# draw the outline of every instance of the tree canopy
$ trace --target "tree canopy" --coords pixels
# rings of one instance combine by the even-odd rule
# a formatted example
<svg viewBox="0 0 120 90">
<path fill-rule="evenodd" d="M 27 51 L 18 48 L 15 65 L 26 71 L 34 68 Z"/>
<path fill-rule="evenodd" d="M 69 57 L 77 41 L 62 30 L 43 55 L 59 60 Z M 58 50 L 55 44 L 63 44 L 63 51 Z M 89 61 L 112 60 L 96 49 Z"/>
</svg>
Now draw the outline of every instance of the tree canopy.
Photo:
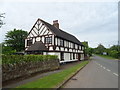
<svg viewBox="0 0 120 90">
<path fill-rule="evenodd" d="M 4 17 L 4 13 L 0 13 L 0 29 L 4 23 L 3 22 L 2 18 L 6 18 Z"/>
<path fill-rule="evenodd" d="M 24 50 L 25 38 L 26 38 L 28 33 L 27 32 L 27 31 L 20 30 L 14 29 L 15 30 L 8 31 L 5 36 L 6 36 L 5 40 L 6 39 L 5 41 L 6 47 L 9 47 L 9 49 L 16 50 L 16 51 L 20 51 Z"/>
</svg>

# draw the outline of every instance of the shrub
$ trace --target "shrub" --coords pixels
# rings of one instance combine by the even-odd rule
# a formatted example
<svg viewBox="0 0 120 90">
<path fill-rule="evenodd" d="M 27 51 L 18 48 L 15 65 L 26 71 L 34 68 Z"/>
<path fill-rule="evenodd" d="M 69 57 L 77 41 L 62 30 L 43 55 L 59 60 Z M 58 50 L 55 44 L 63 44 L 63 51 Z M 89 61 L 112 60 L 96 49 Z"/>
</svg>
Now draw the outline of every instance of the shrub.
<svg viewBox="0 0 120 90">
<path fill-rule="evenodd" d="M 111 56 L 115 58 L 118 58 L 119 54 L 118 51 L 114 50 L 112 50 L 108 53 L 109 55 L 110 56 Z"/>
<path fill-rule="evenodd" d="M 33 62 L 40 61 L 49 60 L 53 60 L 54 59 L 55 60 L 59 58 L 55 55 L 2 55 L 2 64 L 14 64 L 24 62 Z"/>
</svg>

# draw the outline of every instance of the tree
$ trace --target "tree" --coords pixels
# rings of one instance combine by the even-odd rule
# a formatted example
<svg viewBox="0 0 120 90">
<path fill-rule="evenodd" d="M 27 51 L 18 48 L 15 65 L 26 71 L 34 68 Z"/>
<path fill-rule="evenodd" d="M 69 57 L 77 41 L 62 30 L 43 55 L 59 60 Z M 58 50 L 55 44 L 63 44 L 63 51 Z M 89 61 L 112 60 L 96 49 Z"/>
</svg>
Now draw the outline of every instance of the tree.
<svg viewBox="0 0 120 90">
<path fill-rule="evenodd" d="M 13 50 L 12 47 L 6 46 L 6 44 L 5 43 L 1 43 L 2 45 L 2 54 L 11 54 L 16 52 L 16 50 Z"/>
<path fill-rule="evenodd" d="M 3 24 L 2 18 L 6 18 L 3 16 L 5 13 L 0 13 L 0 29 L 4 23 Z"/>
<path fill-rule="evenodd" d="M 110 47 L 110 50 L 114 50 L 119 51 L 120 45 L 114 45 Z"/>
<path fill-rule="evenodd" d="M 6 38 L 5 42 L 6 46 L 11 48 L 13 50 L 20 51 L 24 50 L 24 48 L 25 38 L 26 38 L 28 33 L 26 32 L 28 31 L 18 30 L 14 29 L 14 30 L 7 32 L 5 36 L 6 36 Z"/>
<path fill-rule="evenodd" d="M 88 42 L 86 41 L 82 42 L 82 43 L 85 47 L 84 53 L 85 51 L 85 56 L 89 56 L 87 55 L 92 56 L 93 50 L 93 49 L 88 46 Z"/>
<path fill-rule="evenodd" d="M 101 56 L 106 49 L 102 44 L 99 44 L 97 48 L 95 48 L 95 53 L 97 54 L 101 54 Z"/>
</svg>

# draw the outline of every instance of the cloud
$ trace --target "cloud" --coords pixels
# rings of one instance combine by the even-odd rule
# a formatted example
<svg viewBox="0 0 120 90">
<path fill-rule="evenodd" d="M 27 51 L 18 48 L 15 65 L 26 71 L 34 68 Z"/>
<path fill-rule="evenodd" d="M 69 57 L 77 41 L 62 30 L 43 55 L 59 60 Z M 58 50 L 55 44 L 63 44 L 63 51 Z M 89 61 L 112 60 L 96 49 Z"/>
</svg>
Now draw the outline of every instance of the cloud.
<svg viewBox="0 0 120 90">
<path fill-rule="evenodd" d="M 6 13 L 4 21 L 6 24 L 1 28 L 0 32 L 2 36 L 1 38 L 0 36 L 0 42 L 3 42 L 5 35 L 6 32 L 11 30 L 15 28 L 20 29 L 27 30 L 25 31 L 30 31 L 31 28 L 37 19 L 38 18 L 40 18 L 50 23 L 52 23 L 53 20 L 58 19 L 60 24 L 60 28 L 74 35 L 79 39 L 82 41 L 88 40 L 90 44 L 92 47 L 96 46 L 96 42 L 99 43 L 103 43 L 107 46 L 107 44 L 115 44 L 110 42 L 116 41 L 117 33 L 117 22 L 118 18 L 117 3 L 115 2 L 71 2 L 59 2 L 61 3 L 55 2 L 8 2 L 7 4 L 7 2 L 0 5 L 1 9 L 1 11 Z M 110 32 L 109 37 L 108 34 L 107 36 L 108 32 Z M 104 43 L 106 42 L 108 42 L 109 43 Z"/>
</svg>

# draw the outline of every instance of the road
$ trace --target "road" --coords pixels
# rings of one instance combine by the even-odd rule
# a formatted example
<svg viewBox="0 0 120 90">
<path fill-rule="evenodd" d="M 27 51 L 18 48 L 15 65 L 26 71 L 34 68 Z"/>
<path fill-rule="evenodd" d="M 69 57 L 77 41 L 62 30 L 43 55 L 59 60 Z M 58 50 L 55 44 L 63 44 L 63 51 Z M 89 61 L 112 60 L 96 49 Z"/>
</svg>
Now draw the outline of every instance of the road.
<svg viewBox="0 0 120 90">
<path fill-rule="evenodd" d="M 118 88 L 118 60 L 110 60 L 97 56 L 93 56 L 92 59 L 92 61 L 85 67 L 72 78 L 62 87 L 64 88 Z"/>
</svg>

